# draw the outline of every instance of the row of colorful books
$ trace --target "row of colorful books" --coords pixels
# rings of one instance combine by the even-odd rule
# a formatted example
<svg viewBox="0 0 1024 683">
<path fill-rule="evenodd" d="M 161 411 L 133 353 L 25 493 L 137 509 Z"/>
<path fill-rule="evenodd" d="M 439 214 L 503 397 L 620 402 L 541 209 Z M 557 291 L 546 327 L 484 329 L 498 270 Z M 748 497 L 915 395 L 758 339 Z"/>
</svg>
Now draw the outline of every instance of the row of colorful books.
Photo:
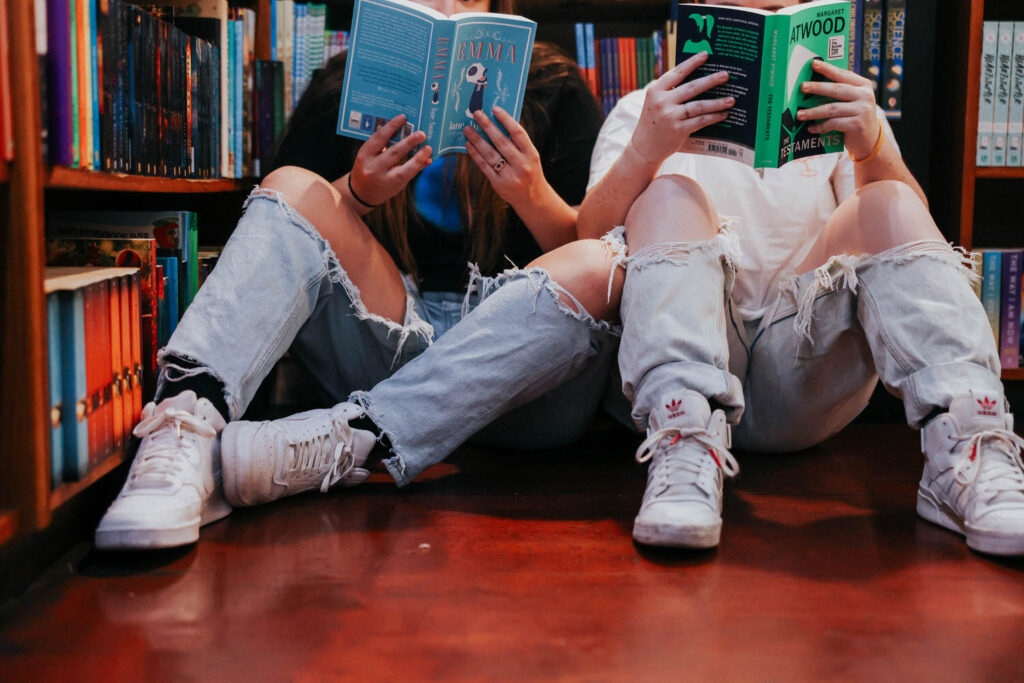
<svg viewBox="0 0 1024 683">
<path fill-rule="evenodd" d="M 975 270 L 981 276 L 974 288 L 981 300 L 997 343 L 1001 364 L 1004 369 L 1021 367 L 1021 311 L 1024 264 L 1024 250 L 1006 249 L 975 250 Z"/>
<path fill-rule="evenodd" d="M 142 336 L 141 272 L 136 268 L 56 268 L 46 268 L 44 283 L 47 301 L 48 364 L 50 407 L 51 480 L 54 488 L 65 482 L 79 480 L 93 467 L 125 447 L 143 407 Z"/>
<path fill-rule="evenodd" d="M 607 115 L 621 97 L 627 93 L 640 88 L 664 73 L 666 66 L 665 34 L 661 31 L 654 31 L 650 37 L 618 37 L 594 39 L 594 23 L 575 23 L 577 61 L 585 79 Z"/>
<path fill-rule="evenodd" d="M 327 8 L 325 4 L 312 3 L 304 4 L 289 0 L 270 0 L 270 59 L 282 62 L 286 67 L 285 89 L 288 115 L 293 110 L 310 79 L 314 70 L 347 47 L 348 31 L 327 31 Z"/>
<path fill-rule="evenodd" d="M 1024 166 L 1024 21 L 984 21 L 982 34 L 981 70 L 979 88 L 977 147 L 976 166 Z"/>
<path fill-rule="evenodd" d="M 909 0 L 851 0 L 850 52 L 850 69 L 871 81 L 879 104 L 889 119 L 899 119 L 902 115 L 904 80 L 904 54 L 907 23 L 907 7 Z"/>
</svg>

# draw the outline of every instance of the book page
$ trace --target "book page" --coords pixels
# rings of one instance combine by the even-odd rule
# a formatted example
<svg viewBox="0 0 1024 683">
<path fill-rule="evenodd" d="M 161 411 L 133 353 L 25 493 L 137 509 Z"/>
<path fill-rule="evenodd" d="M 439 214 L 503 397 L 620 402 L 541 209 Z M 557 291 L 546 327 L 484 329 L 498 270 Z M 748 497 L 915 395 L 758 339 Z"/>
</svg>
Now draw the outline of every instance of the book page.
<svg viewBox="0 0 1024 683">
<path fill-rule="evenodd" d="M 423 126 L 421 105 L 429 95 L 427 90 L 431 48 L 437 28 L 437 20 L 415 6 L 410 7 L 388 0 L 357 0 L 353 11 L 352 31 L 337 130 L 338 134 L 365 140 L 396 115 L 405 114 L 408 122 L 396 138 L 402 138 Z"/>
<path fill-rule="evenodd" d="M 435 153 L 465 152 L 465 139 L 462 129 L 466 124 L 479 128 L 472 120 L 472 113 L 480 109 L 490 116 L 494 105 L 502 107 L 517 121 L 520 115 L 532 53 L 536 24 L 530 20 L 506 15 L 473 13 L 456 16 L 450 81 L 444 98 L 445 106 L 443 129 Z"/>
</svg>

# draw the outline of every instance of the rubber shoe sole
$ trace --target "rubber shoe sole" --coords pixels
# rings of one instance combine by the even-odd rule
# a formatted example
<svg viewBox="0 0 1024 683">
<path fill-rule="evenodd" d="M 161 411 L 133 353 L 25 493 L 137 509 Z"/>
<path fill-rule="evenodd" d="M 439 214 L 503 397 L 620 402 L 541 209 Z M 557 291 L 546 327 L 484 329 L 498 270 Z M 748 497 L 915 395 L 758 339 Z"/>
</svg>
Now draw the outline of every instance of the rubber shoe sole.
<svg viewBox="0 0 1024 683">
<path fill-rule="evenodd" d="M 715 547 L 719 545 L 722 526 L 721 520 L 710 526 L 684 526 L 643 522 L 637 517 L 634 522 L 633 537 L 635 541 L 644 545 L 672 548 L 706 549 Z"/>
<path fill-rule="evenodd" d="M 95 546 L 102 550 L 130 550 L 171 548 L 190 544 L 199 540 L 199 527 L 215 522 L 229 515 L 232 509 L 219 493 L 215 493 L 203 508 L 200 517 L 177 527 L 147 525 L 143 523 L 126 526 L 109 525 L 105 527 L 101 526 L 95 531 Z"/>
<path fill-rule="evenodd" d="M 919 486 L 916 509 L 918 515 L 928 521 L 965 537 L 968 547 L 981 553 L 1004 556 L 1015 556 L 1024 555 L 1024 533 L 1012 533 L 974 527 L 964 522 L 954 510 L 943 504 L 926 488 Z"/>
</svg>

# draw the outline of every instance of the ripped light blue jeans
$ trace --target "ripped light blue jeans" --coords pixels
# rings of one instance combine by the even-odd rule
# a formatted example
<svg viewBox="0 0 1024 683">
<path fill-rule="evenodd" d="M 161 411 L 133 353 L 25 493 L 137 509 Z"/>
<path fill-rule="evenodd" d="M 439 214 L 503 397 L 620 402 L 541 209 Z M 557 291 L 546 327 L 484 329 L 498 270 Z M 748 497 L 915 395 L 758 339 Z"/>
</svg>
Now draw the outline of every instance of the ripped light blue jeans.
<svg viewBox="0 0 1024 683">
<path fill-rule="evenodd" d="M 627 271 L 620 310 L 624 326 L 619 357 L 624 393 L 633 405 L 632 419 L 645 430 L 649 414 L 666 393 L 683 388 L 696 390 L 726 411 L 737 447 L 763 451 L 793 451 L 813 446 L 839 431 L 864 409 L 880 377 L 886 389 L 903 401 L 908 425 L 918 428 L 934 411 L 947 409 L 952 399 L 972 389 L 1002 395 L 996 346 L 982 305 L 972 290 L 966 254 L 939 240 L 919 240 L 873 255 L 838 255 L 813 271 L 793 277 L 778 290 L 775 303 L 763 320 L 742 320 L 731 305 L 730 296 L 741 246 L 725 220 L 716 237 L 709 241 L 653 245 L 625 259 Z"/>
<path fill-rule="evenodd" d="M 584 432 L 600 407 L 618 346 L 619 328 L 592 318 L 574 298 L 541 268 L 512 269 L 494 278 L 483 277 L 474 268 L 467 294 L 419 292 L 407 278 L 406 317 L 400 324 L 369 312 L 328 242 L 275 191 L 258 188 L 247 199 L 245 212 L 216 265 L 160 355 L 161 385 L 190 374 L 208 373 L 222 383 L 231 419 L 238 419 L 277 360 L 290 348 L 333 401 L 357 400 L 391 441 L 392 453 L 384 462 L 400 486 L 408 483 L 426 468 L 440 461 L 464 441 L 511 448 L 552 448 L 572 442 Z M 174 364 L 175 359 L 187 360 L 189 368 Z"/>
</svg>

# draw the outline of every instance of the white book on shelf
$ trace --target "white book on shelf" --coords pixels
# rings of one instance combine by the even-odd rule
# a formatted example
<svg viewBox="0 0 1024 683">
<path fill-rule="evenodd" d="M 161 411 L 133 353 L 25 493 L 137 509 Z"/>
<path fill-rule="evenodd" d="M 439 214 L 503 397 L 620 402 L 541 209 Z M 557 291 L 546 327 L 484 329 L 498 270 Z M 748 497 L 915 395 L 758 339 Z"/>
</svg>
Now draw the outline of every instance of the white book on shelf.
<svg viewBox="0 0 1024 683">
<path fill-rule="evenodd" d="M 1010 104 L 1008 122 L 1007 155 L 1006 166 L 1022 166 L 1022 147 L 1024 147 L 1024 21 L 1016 21 L 1014 25 L 1014 39 L 1012 69 L 1012 82 L 1010 96 Z"/>
<path fill-rule="evenodd" d="M 996 59 L 998 32 L 998 22 L 992 21 L 985 21 L 983 27 L 980 82 L 979 80 L 979 99 L 976 165 L 980 167 L 992 166 L 993 107 L 995 98 L 996 74 Z"/>
<path fill-rule="evenodd" d="M 992 166 L 1006 166 L 1006 146 L 1008 130 L 1008 120 L 1012 74 L 1012 59 L 1014 36 L 1014 22 L 1010 21 L 999 21 L 996 67 L 996 76 L 995 99 L 993 106 Z"/>
</svg>

